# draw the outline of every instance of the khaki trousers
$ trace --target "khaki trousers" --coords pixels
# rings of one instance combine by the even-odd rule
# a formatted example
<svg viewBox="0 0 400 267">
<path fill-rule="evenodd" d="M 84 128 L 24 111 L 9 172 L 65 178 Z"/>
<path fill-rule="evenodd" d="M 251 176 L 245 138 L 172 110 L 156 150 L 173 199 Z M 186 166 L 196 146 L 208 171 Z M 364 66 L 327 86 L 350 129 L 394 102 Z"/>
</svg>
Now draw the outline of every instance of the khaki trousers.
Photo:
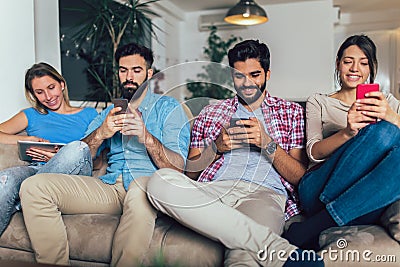
<svg viewBox="0 0 400 267">
<path fill-rule="evenodd" d="M 123 211 L 118 228 L 114 237 L 112 252 L 112 265 L 117 266 L 134 266 L 147 251 L 153 234 L 156 212 L 150 205 L 142 188 L 147 184 L 148 177 L 139 177 L 136 182 L 132 182 L 127 192 L 123 188 L 121 176 L 114 185 L 105 184 L 97 178 L 85 176 L 58 174 L 39 174 L 29 178 L 21 184 L 20 195 L 24 219 L 37 262 L 52 264 L 69 265 L 69 252 L 68 241 L 65 226 L 62 219 L 61 214 L 111 214 L 119 215 Z"/>
<path fill-rule="evenodd" d="M 219 181 L 208 183 L 202 183 L 191 180 L 183 174 L 171 169 L 159 169 L 150 179 L 148 186 L 148 197 L 156 208 L 190 228 L 214 240 L 220 241 L 227 249 L 225 255 L 225 266 L 283 266 L 285 261 L 274 256 L 280 251 L 288 257 L 296 247 L 290 244 L 284 239 L 279 236 L 282 232 L 284 223 L 284 209 L 286 200 L 285 196 L 278 194 L 274 191 L 257 185 L 242 181 Z"/>
</svg>

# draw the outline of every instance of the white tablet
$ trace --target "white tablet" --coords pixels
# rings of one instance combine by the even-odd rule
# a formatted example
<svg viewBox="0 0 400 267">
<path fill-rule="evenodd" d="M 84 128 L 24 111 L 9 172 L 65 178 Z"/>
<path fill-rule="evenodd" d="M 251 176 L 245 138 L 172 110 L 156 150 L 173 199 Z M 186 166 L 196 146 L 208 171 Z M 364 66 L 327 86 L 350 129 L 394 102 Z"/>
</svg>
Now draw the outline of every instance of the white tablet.
<svg viewBox="0 0 400 267">
<path fill-rule="evenodd" d="M 26 150 L 33 147 L 33 148 L 37 148 L 51 152 L 57 152 L 61 147 L 65 145 L 64 143 L 55 143 L 41 142 L 27 141 L 23 141 L 19 140 L 18 143 L 18 148 L 19 158 L 24 161 L 32 161 L 32 157 L 26 154 Z"/>
</svg>

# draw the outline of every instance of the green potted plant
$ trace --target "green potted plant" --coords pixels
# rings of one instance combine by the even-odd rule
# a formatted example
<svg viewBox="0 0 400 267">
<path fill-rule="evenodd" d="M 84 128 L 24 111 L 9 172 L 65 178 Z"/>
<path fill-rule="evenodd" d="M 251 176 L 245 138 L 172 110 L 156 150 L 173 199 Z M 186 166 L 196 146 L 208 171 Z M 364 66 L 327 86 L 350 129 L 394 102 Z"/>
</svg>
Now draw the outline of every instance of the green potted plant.
<svg viewBox="0 0 400 267">
<path fill-rule="evenodd" d="M 70 30 L 73 32 L 71 39 L 74 44 L 80 58 L 84 59 L 88 64 L 87 72 L 89 75 L 88 79 L 92 87 L 91 90 L 94 94 L 106 93 L 106 101 L 120 96 L 120 90 L 118 82 L 117 66 L 114 57 L 115 52 L 118 47 L 123 44 L 134 41 L 141 44 L 151 43 L 151 38 L 156 36 L 154 29 L 155 26 L 150 19 L 151 15 L 156 17 L 160 16 L 149 8 L 151 4 L 160 1 L 156 0 L 141 1 L 139 0 L 120 0 L 117 2 L 113 0 L 82 0 L 84 5 L 80 8 L 69 8 L 69 11 L 75 12 L 82 19 Z"/>
<path fill-rule="evenodd" d="M 196 82 L 192 80 L 188 80 L 187 89 L 193 94 L 188 98 L 207 97 L 215 99 L 222 99 L 231 97 L 235 94 L 230 90 L 223 87 L 232 87 L 232 80 L 226 75 L 220 75 L 227 72 L 223 65 L 215 64 L 209 64 L 204 66 L 203 65 L 204 73 L 197 74 L 197 76 L 201 82 Z M 203 51 L 206 58 L 215 63 L 221 63 L 226 56 L 231 45 L 241 39 L 241 37 L 237 37 L 233 35 L 227 40 L 223 40 L 217 33 L 217 27 L 213 26 L 210 29 L 211 31 L 207 40 L 207 45 Z"/>
</svg>

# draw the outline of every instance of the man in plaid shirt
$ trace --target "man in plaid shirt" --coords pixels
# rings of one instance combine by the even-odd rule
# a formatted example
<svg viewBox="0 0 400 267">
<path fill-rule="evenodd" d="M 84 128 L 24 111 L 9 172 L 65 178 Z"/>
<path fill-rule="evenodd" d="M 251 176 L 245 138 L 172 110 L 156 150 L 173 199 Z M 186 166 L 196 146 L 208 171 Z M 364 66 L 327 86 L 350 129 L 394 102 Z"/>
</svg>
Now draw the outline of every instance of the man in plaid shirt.
<svg viewBox="0 0 400 267">
<path fill-rule="evenodd" d="M 205 107 L 200 113 L 193 125 L 191 143 L 185 175 L 170 169 L 161 169 L 151 177 L 148 187 L 148 197 L 155 207 L 196 231 L 222 243 L 226 246 L 225 266 L 256 266 L 260 265 L 281 266 L 323 266 L 323 262 L 319 260 L 312 262 L 293 262 L 290 256 L 297 248 L 279 236 L 282 232 L 285 219 L 285 206 L 287 218 L 299 213 L 296 203 L 293 186 L 297 185 L 306 170 L 306 155 L 303 147 L 304 131 L 303 109 L 300 105 L 270 96 L 266 89 L 266 84 L 270 76 L 270 56 L 268 47 L 259 41 L 247 40 L 236 45 L 228 54 L 229 64 L 232 68 L 232 77 L 237 94 L 234 98 L 221 101 L 216 104 Z M 282 253 L 287 261 L 275 258 L 269 254 L 272 250 Z"/>
</svg>

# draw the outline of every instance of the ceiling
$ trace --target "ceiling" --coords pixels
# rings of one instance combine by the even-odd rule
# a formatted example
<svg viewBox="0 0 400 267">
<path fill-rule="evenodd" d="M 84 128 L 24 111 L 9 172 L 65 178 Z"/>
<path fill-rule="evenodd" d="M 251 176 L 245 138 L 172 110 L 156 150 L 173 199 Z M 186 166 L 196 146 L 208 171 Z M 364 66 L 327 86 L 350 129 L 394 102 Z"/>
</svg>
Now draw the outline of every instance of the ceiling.
<svg viewBox="0 0 400 267">
<path fill-rule="evenodd" d="M 390 10 L 395 9 L 400 9 L 400 0 L 332 0 L 334 6 L 340 6 L 341 13 L 352 13 L 374 11 Z M 185 11 L 198 11 L 225 8 L 230 8 L 240 1 L 238 0 L 168 0 Z M 260 5 L 267 5 L 289 3 L 297 2 L 316 1 L 314 0 L 255 0 L 256 3 Z"/>
</svg>

